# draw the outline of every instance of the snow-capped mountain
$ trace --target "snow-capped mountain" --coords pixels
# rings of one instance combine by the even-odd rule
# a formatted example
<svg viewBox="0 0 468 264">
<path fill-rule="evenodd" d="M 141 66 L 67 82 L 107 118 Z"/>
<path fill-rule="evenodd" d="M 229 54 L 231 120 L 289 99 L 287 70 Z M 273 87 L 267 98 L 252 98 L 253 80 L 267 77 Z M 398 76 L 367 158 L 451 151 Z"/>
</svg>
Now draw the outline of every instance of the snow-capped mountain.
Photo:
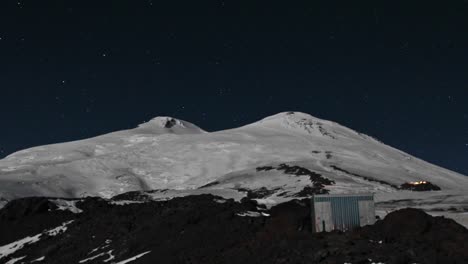
<svg viewBox="0 0 468 264">
<path fill-rule="evenodd" d="M 272 205 L 316 193 L 344 193 L 367 192 L 375 193 L 378 213 L 383 214 L 396 208 L 409 206 L 422 208 L 433 214 L 445 214 L 468 226 L 468 177 L 428 163 L 384 144 L 370 137 L 335 123 L 297 112 L 284 112 L 239 128 L 209 133 L 188 122 L 169 117 L 158 117 L 133 129 L 116 132 L 85 140 L 32 148 L 15 153 L 0 161 L 0 203 L 16 198 L 30 196 L 77 197 L 96 195 L 107 198 L 129 191 L 149 191 L 156 200 L 191 194 L 210 193 L 228 198 L 240 199 L 246 196 L 257 198 L 260 202 Z M 407 182 L 429 183 L 433 190 L 424 192 L 407 190 L 401 186 Z"/>
</svg>

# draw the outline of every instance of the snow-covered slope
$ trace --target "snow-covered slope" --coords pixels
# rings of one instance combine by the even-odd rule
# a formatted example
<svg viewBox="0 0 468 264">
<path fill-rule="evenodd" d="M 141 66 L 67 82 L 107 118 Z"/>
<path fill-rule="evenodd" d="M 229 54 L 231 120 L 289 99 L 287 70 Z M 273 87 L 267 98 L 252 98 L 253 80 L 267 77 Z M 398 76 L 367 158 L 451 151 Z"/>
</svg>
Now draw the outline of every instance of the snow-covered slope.
<svg viewBox="0 0 468 264">
<path fill-rule="evenodd" d="M 453 172 L 428 163 L 384 144 L 372 138 L 332 122 L 319 119 L 300 112 L 284 112 L 243 127 L 209 133 L 190 123 L 169 117 L 158 117 L 134 129 L 117 132 L 85 140 L 32 148 L 15 153 L 0 161 L 0 199 L 8 200 L 26 196 L 45 196 L 78 197 L 90 195 L 110 197 L 127 191 L 165 189 L 154 193 L 155 198 L 169 198 L 174 196 L 207 192 L 238 199 L 258 190 L 264 191 L 259 197 L 266 203 L 277 203 L 292 199 L 307 187 L 316 187 L 333 193 L 366 192 L 375 192 L 380 213 L 406 206 L 420 207 L 435 213 L 451 214 L 462 222 L 468 218 L 468 177 Z M 401 184 L 414 181 L 428 181 L 440 187 L 441 191 L 414 192 L 398 189 Z M 291 172 L 299 168 L 309 171 L 304 174 Z M 321 184 L 318 177 L 328 180 L 330 184 Z"/>
</svg>

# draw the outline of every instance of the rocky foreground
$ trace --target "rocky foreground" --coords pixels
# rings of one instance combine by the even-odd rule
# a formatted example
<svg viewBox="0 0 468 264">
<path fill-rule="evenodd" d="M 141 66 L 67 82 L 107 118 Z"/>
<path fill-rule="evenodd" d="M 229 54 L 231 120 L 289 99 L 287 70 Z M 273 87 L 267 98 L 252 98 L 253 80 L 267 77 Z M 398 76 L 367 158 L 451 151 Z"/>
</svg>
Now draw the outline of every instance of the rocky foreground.
<svg viewBox="0 0 468 264">
<path fill-rule="evenodd" d="M 120 263 L 257 263 L 443 263 L 468 263 L 468 230 L 454 221 L 440 217 L 432 217 L 417 209 L 405 209 L 394 212 L 375 224 L 351 232 L 311 233 L 310 207 L 308 200 L 295 200 L 275 206 L 269 210 L 246 197 L 241 203 L 210 195 L 189 196 L 163 201 L 151 201 L 142 193 L 128 193 L 109 200 L 98 198 L 89 198 L 78 200 L 63 200 L 43 198 L 25 198 L 12 201 L 0 211 L 0 263 Z"/>
</svg>

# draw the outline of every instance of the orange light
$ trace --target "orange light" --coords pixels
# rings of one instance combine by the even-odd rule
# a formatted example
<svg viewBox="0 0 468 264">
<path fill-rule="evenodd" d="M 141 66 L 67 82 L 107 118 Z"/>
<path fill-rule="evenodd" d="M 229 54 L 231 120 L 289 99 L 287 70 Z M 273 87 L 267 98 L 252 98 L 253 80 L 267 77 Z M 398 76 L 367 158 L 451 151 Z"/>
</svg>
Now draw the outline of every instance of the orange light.
<svg viewBox="0 0 468 264">
<path fill-rule="evenodd" d="M 428 184 L 427 183 L 427 181 L 417 181 L 415 182 L 409 182 L 409 184 L 414 185 Z"/>
</svg>

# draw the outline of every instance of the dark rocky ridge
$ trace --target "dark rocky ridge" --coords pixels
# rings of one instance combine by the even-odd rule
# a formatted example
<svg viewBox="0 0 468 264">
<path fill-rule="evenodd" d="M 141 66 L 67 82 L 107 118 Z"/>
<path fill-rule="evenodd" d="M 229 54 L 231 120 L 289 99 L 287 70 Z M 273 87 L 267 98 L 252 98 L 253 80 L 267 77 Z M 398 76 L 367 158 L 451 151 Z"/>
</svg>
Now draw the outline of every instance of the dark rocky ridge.
<svg viewBox="0 0 468 264">
<path fill-rule="evenodd" d="M 389 183 L 385 181 L 376 179 L 372 177 L 365 176 L 345 170 L 335 165 L 332 165 L 331 168 L 337 171 L 339 171 L 353 176 L 358 177 L 371 182 L 376 182 L 381 184 L 386 185 L 398 190 L 424 191 L 436 191 L 441 190 L 441 188 L 432 183 L 427 181 L 422 181 L 425 183 L 418 184 L 408 183 L 404 183 L 399 186 Z"/>
<path fill-rule="evenodd" d="M 432 217 L 419 210 L 406 209 L 391 213 L 383 220 L 375 224 L 346 233 L 336 232 L 315 234 L 311 233 L 309 200 L 305 199 L 284 203 L 267 210 L 248 198 L 239 203 L 210 195 L 191 196 L 156 202 L 148 200 L 148 194 L 141 195 L 135 192 L 115 197 L 113 201 L 131 200 L 138 203 L 120 205 L 98 198 L 86 198 L 76 203 L 83 212 L 79 214 L 57 210 L 55 205 L 46 198 L 26 198 L 10 202 L 7 206 L 0 210 L 0 246 L 60 225 L 65 221 L 74 220 L 66 232 L 54 237 L 44 237 L 37 243 L 28 246 L 5 258 L 0 259 L 0 263 L 6 263 L 9 259 L 27 256 L 20 261 L 27 263 L 45 255 L 45 261 L 36 263 L 77 263 L 82 260 L 111 250 L 116 262 L 124 260 L 145 252 L 151 252 L 130 263 L 325 263 L 370 263 L 374 262 L 395 263 L 468 263 L 468 230 L 451 220 L 440 217 Z M 110 255 L 104 254 L 85 263 L 103 263 Z M 251 212 L 258 217 L 239 216 L 246 212 Z M 100 249 L 90 254 L 96 248 Z"/>
<path fill-rule="evenodd" d="M 332 185 L 336 183 L 334 181 L 324 177 L 320 174 L 310 170 L 306 168 L 295 165 L 290 165 L 282 163 L 277 166 L 278 167 L 270 166 L 258 167 L 257 166 L 256 171 L 268 171 L 275 170 L 282 171 L 286 174 L 298 176 L 308 176 L 310 180 L 314 185 L 314 186 L 322 188 L 326 185 Z"/>
<path fill-rule="evenodd" d="M 338 171 L 366 180 L 372 182 L 376 182 L 385 185 L 389 186 L 395 189 L 399 189 L 399 187 L 395 185 L 382 180 L 379 180 L 371 177 L 365 176 L 355 173 L 351 172 L 334 165 L 329 166 L 334 170 Z"/>
</svg>

